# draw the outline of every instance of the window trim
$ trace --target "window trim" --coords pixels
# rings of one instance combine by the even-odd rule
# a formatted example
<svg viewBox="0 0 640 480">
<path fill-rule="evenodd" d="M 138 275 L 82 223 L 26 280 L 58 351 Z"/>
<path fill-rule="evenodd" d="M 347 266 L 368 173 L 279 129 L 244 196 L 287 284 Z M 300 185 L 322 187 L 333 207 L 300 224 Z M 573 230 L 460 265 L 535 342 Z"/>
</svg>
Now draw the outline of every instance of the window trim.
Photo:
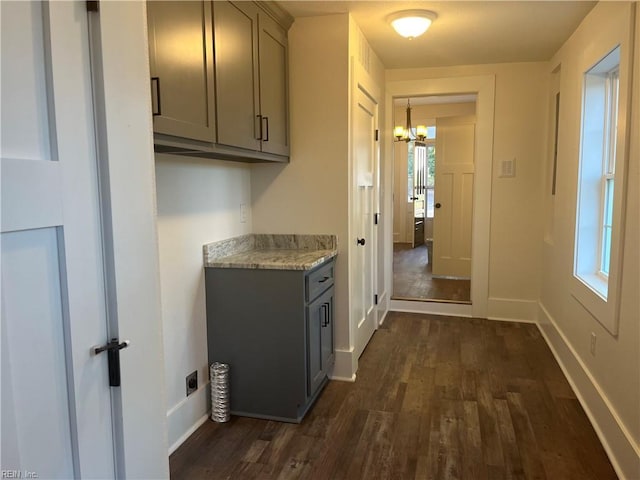
<svg viewBox="0 0 640 480">
<path fill-rule="evenodd" d="M 626 185 L 626 175 L 629 146 L 629 86 L 630 82 L 628 42 L 618 42 L 613 48 L 601 49 L 599 53 L 584 61 L 582 70 L 581 108 L 577 186 L 575 218 L 574 254 L 570 287 L 571 294 L 587 311 L 613 335 L 617 335 L 620 303 L 620 287 L 624 233 Z M 618 87 L 617 130 L 611 134 L 615 136 L 614 178 L 612 228 L 611 234 L 610 267 L 608 276 L 601 272 L 601 267 L 604 217 L 604 203 L 600 202 L 600 215 L 596 220 L 598 224 L 597 251 L 593 251 L 596 268 L 591 272 L 581 271 L 581 234 L 584 234 L 584 227 L 581 228 L 581 211 L 585 150 L 585 114 L 588 76 L 613 72 L 617 69 Z M 619 54 L 617 66 L 613 63 L 604 61 L 617 50 Z M 603 163 L 600 178 L 600 190 L 602 190 L 605 176 L 607 172 Z M 613 147 L 609 138 L 608 147 Z"/>
</svg>

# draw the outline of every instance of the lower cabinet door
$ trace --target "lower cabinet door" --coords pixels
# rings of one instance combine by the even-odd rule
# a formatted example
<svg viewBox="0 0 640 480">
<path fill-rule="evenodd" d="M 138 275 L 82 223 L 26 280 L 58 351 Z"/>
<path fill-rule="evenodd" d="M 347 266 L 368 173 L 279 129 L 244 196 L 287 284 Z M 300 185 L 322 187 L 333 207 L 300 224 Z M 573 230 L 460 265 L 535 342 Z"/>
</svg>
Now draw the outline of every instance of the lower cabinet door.
<svg viewBox="0 0 640 480">
<path fill-rule="evenodd" d="M 307 361 L 308 369 L 307 392 L 308 396 L 313 396 L 322 384 L 328 373 L 328 369 L 333 365 L 334 359 L 333 330 L 333 288 L 329 288 L 307 307 L 307 354 L 308 356 Z"/>
<path fill-rule="evenodd" d="M 325 313 L 326 307 L 323 303 L 323 297 L 321 296 L 310 304 L 307 308 L 307 396 L 312 396 L 321 385 L 325 375 L 323 368 L 322 355 L 322 326 L 325 321 Z"/>
</svg>

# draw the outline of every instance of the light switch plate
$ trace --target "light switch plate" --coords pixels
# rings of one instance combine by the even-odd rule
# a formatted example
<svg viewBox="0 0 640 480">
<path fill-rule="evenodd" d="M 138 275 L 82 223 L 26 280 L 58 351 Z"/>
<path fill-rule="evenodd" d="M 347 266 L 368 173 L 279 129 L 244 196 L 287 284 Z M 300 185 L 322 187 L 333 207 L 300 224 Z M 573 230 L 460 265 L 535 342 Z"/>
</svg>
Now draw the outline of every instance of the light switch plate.
<svg viewBox="0 0 640 480">
<path fill-rule="evenodd" d="M 247 205 L 245 204 L 240 204 L 240 222 L 242 223 L 246 223 L 247 219 Z"/>
<path fill-rule="evenodd" d="M 516 159 L 515 158 L 508 160 L 502 160 L 501 165 L 500 178 L 512 178 L 516 176 Z"/>
</svg>

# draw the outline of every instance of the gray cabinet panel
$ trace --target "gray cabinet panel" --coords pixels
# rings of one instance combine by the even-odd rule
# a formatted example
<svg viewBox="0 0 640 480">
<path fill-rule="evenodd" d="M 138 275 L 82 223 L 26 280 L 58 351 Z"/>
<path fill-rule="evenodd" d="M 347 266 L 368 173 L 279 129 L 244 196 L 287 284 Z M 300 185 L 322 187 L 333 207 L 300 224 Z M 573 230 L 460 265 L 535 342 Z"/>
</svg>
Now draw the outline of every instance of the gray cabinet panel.
<svg viewBox="0 0 640 480">
<path fill-rule="evenodd" d="M 214 28 L 217 113 L 218 129 L 218 143 L 253 150 L 260 150 L 260 141 L 257 134 L 260 127 L 258 115 L 258 85 L 255 79 L 258 75 L 257 5 L 249 2 L 240 2 L 236 4 L 225 1 L 213 2 L 214 16 Z"/>
<path fill-rule="evenodd" d="M 311 272 L 300 271 L 221 268 L 205 268 L 208 354 L 209 363 L 221 362 L 230 364 L 231 412 L 236 415 L 299 422 L 315 400 L 326 383 L 329 370 L 333 364 L 333 283 L 315 297 L 307 300 L 307 277 L 329 265 L 333 265 L 333 259 Z"/>
<path fill-rule="evenodd" d="M 260 114 L 262 118 L 262 151 L 282 155 L 289 155 L 288 87 L 287 48 L 287 39 L 286 32 L 272 19 L 263 13 L 259 13 L 259 61 L 260 83 Z"/>
<path fill-rule="evenodd" d="M 212 17 L 211 3 L 198 1 L 163 2 L 148 2 L 147 6 L 149 37 L 151 88 L 154 113 L 153 120 L 154 132 L 196 140 L 211 141 L 215 139 Z"/>
</svg>

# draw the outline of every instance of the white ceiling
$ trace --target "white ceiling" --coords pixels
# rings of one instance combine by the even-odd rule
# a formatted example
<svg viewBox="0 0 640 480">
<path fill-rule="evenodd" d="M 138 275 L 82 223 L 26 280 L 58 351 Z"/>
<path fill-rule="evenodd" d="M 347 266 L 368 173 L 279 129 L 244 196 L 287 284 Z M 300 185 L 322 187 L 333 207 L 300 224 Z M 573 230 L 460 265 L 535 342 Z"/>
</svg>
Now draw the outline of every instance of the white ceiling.
<svg viewBox="0 0 640 480">
<path fill-rule="evenodd" d="M 282 1 L 278 3 L 294 17 L 302 17 L 350 12 L 386 68 L 409 68 L 515 62 L 544 61 L 551 58 L 596 3 L 589 1 L 441 1 L 437 2 L 375 1 Z M 436 12 L 439 16 L 423 36 L 410 40 L 400 37 L 385 20 L 391 13 L 407 9 L 424 9 Z"/>
</svg>

